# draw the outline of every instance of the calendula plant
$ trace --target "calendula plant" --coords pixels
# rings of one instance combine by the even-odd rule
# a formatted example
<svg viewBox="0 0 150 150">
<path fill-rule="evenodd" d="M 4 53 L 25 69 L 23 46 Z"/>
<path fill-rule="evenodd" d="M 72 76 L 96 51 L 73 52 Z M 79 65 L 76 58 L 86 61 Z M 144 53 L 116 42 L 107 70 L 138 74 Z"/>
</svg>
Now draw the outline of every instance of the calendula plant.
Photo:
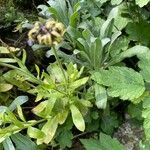
<svg viewBox="0 0 150 150">
<path fill-rule="evenodd" d="M 0 42 L 5 46 L 0 46 L 0 104 L 1 102 L 0 111 L 0 149 L 17 149 L 30 150 L 37 149 L 41 150 L 48 149 L 70 149 L 79 145 L 79 141 L 83 145 L 86 150 L 94 150 L 98 149 L 111 150 L 120 150 L 127 149 L 128 143 L 133 144 L 134 149 L 145 150 L 150 149 L 150 138 L 149 134 L 150 126 L 149 107 L 150 95 L 149 80 L 150 72 L 149 29 L 149 0 L 142 1 L 104 0 L 48 0 L 45 4 L 38 7 L 39 14 L 42 18 L 37 19 L 26 26 L 31 29 L 27 34 L 27 41 L 28 45 L 26 50 L 6 45 L 1 39 Z M 40 55 L 39 60 L 31 60 L 35 50 L 39 50 L 44 55 Z M 126 136 L 126 128 L 135 137 Z M 136 126 L 139 130 L 132 130 L 132 126 Z"/>
<path fill-rule="evenodd" d="M 36 115 L 39 120 L 27 121 L 23 118 L 23 114 L 21 113 L 21 121 L 17 120 L 14 114 L 7 109 L 7 111 L 2 113 L 2 118 L 7 118 L 3 115 L 7 116 L 12 115 L 13 122 L 10 121 L 9 126 L 1 128 L 1 141 L 5 140 L 9 136 L 18 132 L 24 129 L 27 129 L 27 134 L 32 138 L 37 139 L 37 144 L 48 143 L 54 138 L 57 128 L 65 122 L 70 113 L 71 114 L 73 122 L 77 129 L 83 132 L 85 129 L 84 115 L 86 115 L 88 108 L 92 106 L 91 102 L 85 99 L 82 96 L 80 97 L 77 89 L 81 88 L 80 90 L 85 86 L 89 79 L 89 77 L 82 77 L 83 67 L 78 71 L 77 65 L 70 63 L 65 65 L 66 69 L 64 69 L 57 55 L 57 51 L 55 48 L 56 42 L 61 42 L 64 30 L 63 24 L 52 21 L 45 23 L 45 27 L 41 27 L 39 23 L 34 26 L 30 31 L 28 35 L 30 40 L 34 42 L 38 42 L 41 44 L 45 44 L 53 47 L 54 53 L 56 57 L 56 63 L 48 65 L 46 73 L 44 70 L 41 74 L 40 70 L 36 64 L 35 66 L 37 73 L 37 78 L 29 71 L 25 65 L 26 54 L 23 50 L 23 57 L 21 61 L 12 53 L 13 58 L 4 58 L 7 61 L 1 60 L 0 65 L 8 67 L 14 69 L 9 71 L 3 75 L 4 79 L 12 86 L 13 85 L 17 86 L 19 89 L 27 92 L 36 96 L 35 102 L 39 103 L 32 109 L 32 113 Z M 37 124 L 43 122 L 41 129 L 34 127 Z M 6 124 L 9 119 L 2 119 L 2 124 Z M 17 63 L 19 67 L 13 65 L 9 63 Z M 21 107 L 19 107 L 17 111 L 22 112 Z M 47 35 L 50 36 L 52 37 L 47 37 Z"/>
</svg>

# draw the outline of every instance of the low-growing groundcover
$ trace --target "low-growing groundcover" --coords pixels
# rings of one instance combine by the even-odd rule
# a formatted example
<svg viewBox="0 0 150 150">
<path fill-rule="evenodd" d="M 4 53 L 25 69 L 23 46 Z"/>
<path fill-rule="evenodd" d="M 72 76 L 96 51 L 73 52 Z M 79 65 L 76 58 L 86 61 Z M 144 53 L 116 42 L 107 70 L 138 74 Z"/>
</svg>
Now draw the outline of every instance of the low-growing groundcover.
<svg viewBox="0 0 150 150">
<path fill-rule="evenodd" d="M 27 44 L 26 48 L 16 47 L 12 44 L 1 40 L 0 53 L 0 127 L 0 149 L 9 150 L 27 150 L 68 149 L 73 150 L 77 149 L 96 150 L 137 150 L 150 150 L 150 48 L 150 25 L 149 0 L 53 0 L 49 0 L 45 3 L 37 7 L 39 17 L 32 22 L 27 20 L 20 23 L 14 31 L 20 31 L 19 35 L 27 35 L 24 40 Z M 126 125 L 130 126 L 138 132 L 136 137 L 133 132 L 129 137 L 129 128 L 127 132 L 121 128 Z M 14 32 L 10 32 L 13 37 Z"/>
</svg>

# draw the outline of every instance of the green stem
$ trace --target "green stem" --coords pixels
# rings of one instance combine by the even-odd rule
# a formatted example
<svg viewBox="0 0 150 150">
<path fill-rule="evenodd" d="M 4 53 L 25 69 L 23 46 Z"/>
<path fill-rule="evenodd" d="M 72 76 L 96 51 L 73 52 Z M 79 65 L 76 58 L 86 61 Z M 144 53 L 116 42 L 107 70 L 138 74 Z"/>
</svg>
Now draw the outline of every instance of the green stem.
<svg viewBox="0 0 150 150">
<path fill-rule="evenodd" d="M 60 68 L 64 77 L 66 84 L 68 82 L 66 76 L 62 65 L 59 58 L 56 50 L 54 46 L 53 45 L 53 50 L 56 60 L 57 61 Z"/>
</svg>

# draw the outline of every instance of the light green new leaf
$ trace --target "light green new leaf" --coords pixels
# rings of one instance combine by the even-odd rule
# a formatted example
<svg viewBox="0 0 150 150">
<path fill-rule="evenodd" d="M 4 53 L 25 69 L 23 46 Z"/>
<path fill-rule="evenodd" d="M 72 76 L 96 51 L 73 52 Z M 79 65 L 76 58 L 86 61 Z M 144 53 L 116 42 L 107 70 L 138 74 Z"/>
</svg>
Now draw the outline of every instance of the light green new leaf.
<svg viewBox="0 0 150 150">
<path fill-rule="evenodd" d="M 85 123 L 82 115 L 78 108 L 74 105 L 71 105 L 70 108 L 73 121 L 74 125 L 76 126 L 78 130 L 83 131 L 85 130 Z"/>
<path fill-rule="evenodd" d="M 0 83 L 0 92 L 6 92 L 10 90 L 11 88 L 12 90 L 13 85 L 5 83 Z"/>
<path fill-rule="evenodd" d="M 138 57 L 140 60 L 138 64 L 139 68 L 141 69 L 140 73 L 141 73 L 143 77 L 146 82 L 150 83 L 150 52 L 146 52 L 148 53 L 144 53 L 138 56 Z"/>
<path fill-rule="evenodd" d="M 19 117 L 22 121 L 26 122 L 25 117 L 24 117 L 22 109 L 20 105 L 18 105 L 17 108 L 17 112 Z"/>
<path fill-rule="evenodd" d="M 0 58 L 0 63 L 16 63 L 17 61 L 15 59 L 11 58 Z"/>
<path fill-rule="evenodd" d="M 107 100 L 107 96 L 106 89 L 102 86 L 98 84 L 95 84 L 94 89 L 95 87 L 95 95 L 96 101 L 96 105 L 98 108 L 105 109 L 106 108 Z"/>
<path fill-rule="evenodd" d="M 140 6 L 141 7 L 142 7 L 148 4 L 149 1 L 150 3 L 150 0 L 136 0 L 136 4 Z"/>
<path fill-rule="evenodd" d="M 70 89 L 73 90 L 74 90 L 79 87 L 83 85 L 88 81 L 89 77 L 84 77 L 84 78 L 77 80 L 76 81 L 71 83 L 69 86 Z"/>
<path fill-rule="evenodd" d="M 113 66 L 115 67 L 110 67 L 109 70 L 105 70 L 101 69 L 99 72 L 95 72 L 92 76 L 92 79 L 98 83 L 100 84 L 108 87 L 108 95 L 112 97 L 119 97 L 123 100 L 130 100 L 134 103 L 136 103 L 137 102 L 133 100 L 141 96 L 145 90 L 144 82 L 142 77 L 140 73 L 137 72 L 132 69 L 125 67 L 121 67 Z"/>
<path fill-rule="evenodd" d="M 36 139 L 40 139 L 45 137 L 45 134 L 40 130 L 34 127 L 29 127 L 27 131 L 27 133 L 29 136 L 30 137 Z"/>
</svg>

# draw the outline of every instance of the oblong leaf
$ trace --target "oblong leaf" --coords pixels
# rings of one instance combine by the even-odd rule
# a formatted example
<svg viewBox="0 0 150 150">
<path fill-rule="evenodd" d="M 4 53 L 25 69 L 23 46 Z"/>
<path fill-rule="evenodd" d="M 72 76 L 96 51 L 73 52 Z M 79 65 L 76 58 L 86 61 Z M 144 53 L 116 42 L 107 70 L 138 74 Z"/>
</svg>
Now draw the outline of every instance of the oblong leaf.
<svg viewBox="0 0 150 150">
<path fill-rule="evenodd" d="M 83 131 L 85 130 L 85 123 L 82 115 L 78 108 L 74 105 L 71 105 L 70 108 L 73 121 L 74 125 L 76 126 L 78 130 Z"/>
</svg>

